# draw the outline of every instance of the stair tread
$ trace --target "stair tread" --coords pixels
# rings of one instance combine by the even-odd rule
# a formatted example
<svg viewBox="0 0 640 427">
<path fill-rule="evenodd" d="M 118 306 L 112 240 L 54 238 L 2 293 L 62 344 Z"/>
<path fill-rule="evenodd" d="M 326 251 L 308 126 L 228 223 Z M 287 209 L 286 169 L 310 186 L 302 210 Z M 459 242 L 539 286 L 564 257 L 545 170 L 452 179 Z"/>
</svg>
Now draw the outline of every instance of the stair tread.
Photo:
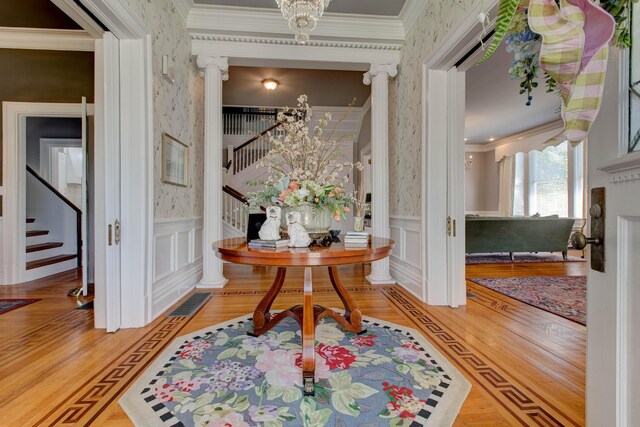
<svg viewBox="0 0 640 427">
<path fill-rule="evenodd" d="M 26 222 L 29 223 L 33 223 L 35 222 L 35 218 L 26 218 Z"/>
<path fill-rule="evenodd" d="M 29 237 L 39 236 L 44 235 L 46 235 L 50 232 L 47 230 L 30 230 L 26 232 L 26 236 Z"/>
<path fill-rule="evenodd" d="M 41 259 L 27 262 L 26 265 L 26 269 L 28 270 L 58 263 L 73 259 L 77 257 L 77 254 L 62 254 L 64 255 L 59 255 L 51 257 Z"/>
<path fill-rule="evenodd" d="M 63 242 L 50 242 L 46 243 L 32 245 L 28 245 L 26 248 L 26 253 L 41 251 L 49 249 L 57 248 L 63 246 Z"/>
</svg>

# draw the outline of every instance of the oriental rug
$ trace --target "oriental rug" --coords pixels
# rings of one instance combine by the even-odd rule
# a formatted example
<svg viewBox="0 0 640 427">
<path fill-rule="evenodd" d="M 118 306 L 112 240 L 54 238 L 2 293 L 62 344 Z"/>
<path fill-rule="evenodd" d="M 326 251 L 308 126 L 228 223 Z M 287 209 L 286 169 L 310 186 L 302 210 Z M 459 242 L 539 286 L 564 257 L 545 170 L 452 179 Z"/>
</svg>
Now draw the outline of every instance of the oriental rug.
<svg viewBox="0 0 640 427">
<path fill-rule="evenodd" d="M 586 262 L 586 260 L 582 258 L 573 256 L 568 256 L 566 261 L 563 259 L 562 254 L 558 253 L 514 253 L 514 260 L 512 261 L 508 253 L 479 253 L 475 254 L 466 254 L 466 264 L 496 264 L 519 263 L 536 263 L 559 262 Z"/>
<path fill-rule="evenodd" d="M 468 280 L 525 303 L 565 318 L 586 326 L 586 276 L 539 276 L 537 277 L 478 278 L 466 278 Z"/>
<path fill-rule="evenodd" d="M 446 426 L 452 424 L 470 389 L 470 383 L 416 330 L 370 318 L 365 318 L 366 334 L 357 335 L 344 331 L 332 319 L 326 318 L 319 323 L 316 333 L 316 374 L 315 397 L 303 397 L 301 363 L 301 338 L 298 325 L 293 319 L 286 319 L 273 329 L 259 337 L 249 337 L 246 332 L 252 328 L 252 318 L 248 315 L 177 338 L 155 361 L 121 398 L 120 404 L 134 423 L 140 426 L 311 426 Z"/>
<path fill-rule="evenodd" d="M 40 299 L 0 299 L 0 315 L 5 313 L 24 306 L 40 301 Z"/>
</svg>

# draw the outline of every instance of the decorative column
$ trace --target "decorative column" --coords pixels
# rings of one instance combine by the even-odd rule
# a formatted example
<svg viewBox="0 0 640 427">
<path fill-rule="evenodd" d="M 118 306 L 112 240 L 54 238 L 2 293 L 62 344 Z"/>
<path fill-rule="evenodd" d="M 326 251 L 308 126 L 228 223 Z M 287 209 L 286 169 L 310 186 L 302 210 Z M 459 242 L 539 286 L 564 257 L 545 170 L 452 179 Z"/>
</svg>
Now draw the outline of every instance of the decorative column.
<svg viewBox="0 0 640 427">
<path fill-rule="evenodd" d="M 372 169 L 372 207 L 371 211 L 373 236 L 389 238 L 390 234 L 389 215 L 389 112 L 388 90 L 389 80 L 397 75 L 397 64 L 372 64 L 369 72 L 364 74 L 363 84 L 372 85 L 371 94 L 371 121 L 372 131 L 371 135 Z M 396 284 L 395 280 L 391 277 L 389 269 L 389 257 L 385 259 L 373 262 L 370 275 L 365 278 L 372 284 Z"/>
<path fill-rule="evenodd" d="M 222 82 L 228 80 L 228 58 L 198 56 L 197 64 L 202 70 L 200 75 L 204 77 L 205 83 L 204 96 L 205 100 L 204 113 L 205 118 L 204 132 L 204 211 L 202 245 L 203 243 L 203 275 L 198 288 L 223 288 L 228 281 L 223 274 L 222 262 L 216 255 L 212 247 L 213 242 L 223 239 L 222 210 L 222 197 L 223 175 L 222 161 L 223 147 L 222 92 Z"/>
</svg>

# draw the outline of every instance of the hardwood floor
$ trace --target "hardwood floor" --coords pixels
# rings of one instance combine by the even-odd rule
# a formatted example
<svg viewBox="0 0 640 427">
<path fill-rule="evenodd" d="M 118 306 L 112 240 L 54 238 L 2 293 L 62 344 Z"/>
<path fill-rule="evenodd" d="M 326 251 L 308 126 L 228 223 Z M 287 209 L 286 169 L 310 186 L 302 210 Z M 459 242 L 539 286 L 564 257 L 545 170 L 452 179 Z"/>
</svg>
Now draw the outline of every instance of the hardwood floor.
<svg viewBox="0 0 640 427">
<path fill-rule="evenodd" d="M 225 275 L 231 280 L 225 289 L 214 291 L 214 297 L 192 318 L 159 318 L 145 328 L 108 334 L 92 328 L 92 310 L 75 310 L 76 300 L 65 296 L 68 290 L 78 285 L 76 274 L 67 274 L 28 284 L 0 288 L 0 298 L 43 298 L 40 302 L 0 315 L 0 352 L 4 357 L 0 369 L 0 426 L 53 425 L 93 425 L 126 426 L 132 425 L 117 403 L 118 398 L 165 346 L 178 336 L 251 312 L 271 283 L 276 269 L 261 269 L 225 264 Z M 467 287 L 473 295 L 463 308 L 428 307 L 399 286 L 371 286 L 364 279 L 364 266 L 340 267 L 340 274 L 350 293 L 356 297 L 364 313 L 385 320 L 416 328 L 470 380 L 472 389 L 456 421 L 459 426 L 541 425 L 576 426 L 584 425 L 585 350 L 586 330 L 583 326 L 522 303 L 470 282 Z M 586 274 L 586 263 L 468 265 L 467 277 L 485 277 Z M 301 268 L 288 274 L 283 291 L 274 304 L 275 309 L 285 308 L 302 300 L 302 272 Z M 331 287 L 326 269 L 314 269 L 315 300 L 320 304 L 339 308 L 340 302 Z"/>
</svg>

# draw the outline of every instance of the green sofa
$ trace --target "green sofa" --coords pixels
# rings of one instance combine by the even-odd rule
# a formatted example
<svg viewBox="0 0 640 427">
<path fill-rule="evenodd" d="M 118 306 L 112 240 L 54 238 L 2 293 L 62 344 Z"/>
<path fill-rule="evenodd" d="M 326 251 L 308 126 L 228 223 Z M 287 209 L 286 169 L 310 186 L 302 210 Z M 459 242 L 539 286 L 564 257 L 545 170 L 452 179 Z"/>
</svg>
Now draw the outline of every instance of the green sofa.
<svg viewBox="0 0 640 427">
<path fill-rule="evenodd" d="M 553 217 L 493 217 L 467 216 L 465 221 L 466 227 L 466 253 L 485 253 L 508 252 L 513 260 L 513 252 L 561 252 L 566 260 L 568 242 L 574 223 L 574 219 Z"/>
</svg>

